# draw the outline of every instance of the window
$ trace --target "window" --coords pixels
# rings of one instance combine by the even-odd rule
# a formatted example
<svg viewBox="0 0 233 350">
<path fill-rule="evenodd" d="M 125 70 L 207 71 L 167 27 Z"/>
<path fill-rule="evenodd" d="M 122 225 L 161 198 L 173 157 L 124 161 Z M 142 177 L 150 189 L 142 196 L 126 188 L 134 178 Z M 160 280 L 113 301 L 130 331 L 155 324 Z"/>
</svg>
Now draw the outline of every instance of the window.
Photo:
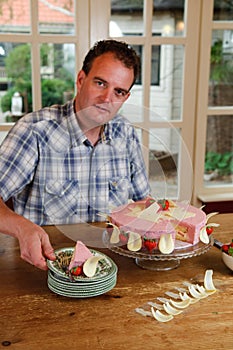
<svg viewBox="0 0 233 350">
<path fill-rule="evenodd" d="M 226 198 L 232 191 L 232 169 L 228 175 L 221 171 L 221 177 L 209 180 L 206 171 L 212 167 L 212 153 L 221 153 L 220 166 L 233 167 L 229 154 L 232 150 L 232 127 L 233 123 L 232 88 L 233 36 L 232 3 L 227 1 L 201 0 L 158 1 L 152 0 L 128 1 L 122 0 L 48 0 L 16 0 L 12 1 L 2 0 L 0 4 L 0 95 L 1 102 L 0 119 L 0 143 L 12 125 L 11 98 L 15 92 L 20 92 L 23 102 L 23 113 L 32 110 L 36 110 L 46 105 L 68 100 L 75 92 L 75 79 L 85 54 L 93 43 L 97 40 L 109 37 L 125 41 L 136 49 L 141 58 L 141 73 L 136 85 L 132 89 L 131 97 L 121 111 L 136 125 L 142 144 L 149 176 L 155 196 L 161 196 L 161 189 L 164 196 L 181 199 L 192 199 L 193 204 L 200 204 L 198 198 L 211 194 L 223 194 Z"/>
<path fill-rule="evenodd" d="M 200 84 L 199 86 L 197 124 L 197 139 L 202 139 L 206 142 L 197 143 L 196 158 L 196 172 L 204 175 L 196 179 L 196 186 L 195 190 L 196 196 L 205 202 L 216 202 L 220 200 L 233 200 L 233 98 L 233 63 L 233 23 L 232 18 L 233 6 L 232 2 L 222 1 L 209 1 L 209 5 L 214 9 L 210 16 L 207 4 L 203 4 L 203 16 L 205 16 L 205 29 L 203 28 L 201 43 L 202 49 L 200 55 L 201 56 L 199 78 Z"/>
<path fill-rule="evenodd" d="M 5 130 L 9 130 L 11 124 L 24 114 L 47 105 L 65 102 L 68 98 L 72 98 L 75 92 L 75 82 L 77 71 L 84 54 L 89 48 L 88 37 L 80 48 L 80 38 L 84 37 L 88 24 L 88 5 L 82 1 L 68 0 L 59 1 L 55 0 L 46 1 L 36 0 L 23 0 L 9 1 L 3 0 L 0 4 L 0 105 L 0 123 L 9 125 L 0 126 L 0 132 L 4 130 L 0 137 L 0 141 L 5 135 Z M 19 94 L 23 101 L 21 115 L 15 115 L 12 109 L 12 99 L 15 93 Z"/>
</svg>

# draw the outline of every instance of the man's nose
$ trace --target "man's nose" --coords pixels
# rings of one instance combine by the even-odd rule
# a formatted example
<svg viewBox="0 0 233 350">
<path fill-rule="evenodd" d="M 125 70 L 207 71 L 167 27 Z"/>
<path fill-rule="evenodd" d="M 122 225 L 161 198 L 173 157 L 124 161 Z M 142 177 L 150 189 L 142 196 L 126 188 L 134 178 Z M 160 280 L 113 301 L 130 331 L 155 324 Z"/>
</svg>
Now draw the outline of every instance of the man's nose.
<svg viewBox="0 0 233 350">
<path fill-rule="evenodd" d="M 113 96 L 113 91 L 109 88 L 107 88 L 103 90 L 101 94 L 101 97 L 102 101 L 106 103 L 106 102 L 110 102 L 111 101 Z"/>
</svg>

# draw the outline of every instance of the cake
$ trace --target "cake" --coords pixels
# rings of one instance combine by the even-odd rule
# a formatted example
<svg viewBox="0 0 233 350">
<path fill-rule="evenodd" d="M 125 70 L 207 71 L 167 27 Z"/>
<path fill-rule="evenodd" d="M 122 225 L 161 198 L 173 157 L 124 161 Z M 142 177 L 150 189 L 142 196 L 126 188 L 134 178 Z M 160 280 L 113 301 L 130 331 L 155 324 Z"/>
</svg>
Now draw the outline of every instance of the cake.
<svg viewBox="0 0 233 350">
<path fill-rule="evenodd" d="M 81 274 L 83 270 L 83 266 L 86 261 L 93 256 L 93 255 L 90 250 L 86 247 L 84 243 L 80 241 L 77 241 L 75 246 L 74 251 L 72 255 L 70 263 L 68 268 L 71 273 L 77 275 Z"/>
<path fill-rule="evenodd" d="M 110 239 L 110 243 L 117 244 L 126 245 L 126 249 L 136 251 L 145 249 L 151 252 L 156 249 L 165 254 L 170 254 L 175 248 L 181 248 L 197 244 L 201 239 L 204 243 L 208 243 L 209 241 L 206 231 L 208 217 L 203 210 L 190 205 L 186 201 L 181 202 L 168 200 L 156 201 L 152 199 L 130 203 L 118 207 L 111 211 L 109 215 L 109 223 L 113 228 Z"/>
</svg>

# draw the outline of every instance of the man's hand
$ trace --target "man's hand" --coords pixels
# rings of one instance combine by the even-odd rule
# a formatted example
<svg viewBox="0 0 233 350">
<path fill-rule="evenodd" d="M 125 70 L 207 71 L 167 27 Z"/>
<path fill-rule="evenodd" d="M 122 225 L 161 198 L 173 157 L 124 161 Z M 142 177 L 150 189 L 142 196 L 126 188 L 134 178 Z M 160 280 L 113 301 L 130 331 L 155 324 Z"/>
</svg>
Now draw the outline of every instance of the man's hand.
<svg viewBox="0 0 233 350">
<path fill-rule="evenodd" d="M 47 233 L 39 226 L 35 224 L 29 220 L 19 215 L 6 205 L 0 197 L 0 232 L 14 237 L 18 239 L 21 253 L 21 258 L 33 265 L 43 270 L 47 270 L 46 259 L 55 260 L 56 258 Z"/>
<path fill-rule="evenodd" d="M 34 224 L 29 221 L 26 221 L 26 224 L 22 226 L 20 232 L 17 236 L 19 242 L 21 254 L 21 258 L 33 265 L 43 270 L 47 270 L 46 259 L 55 260 L 55 255 L 47 234 L 41 227 Z"/>
</svg>

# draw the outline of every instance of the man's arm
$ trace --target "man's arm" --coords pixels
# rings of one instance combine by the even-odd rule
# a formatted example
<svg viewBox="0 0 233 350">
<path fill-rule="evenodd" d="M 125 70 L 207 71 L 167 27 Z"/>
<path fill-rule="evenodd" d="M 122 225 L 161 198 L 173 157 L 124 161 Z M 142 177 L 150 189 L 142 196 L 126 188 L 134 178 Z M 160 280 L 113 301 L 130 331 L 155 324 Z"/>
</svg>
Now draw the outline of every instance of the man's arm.
<svg viewBox="0 0 233 350">
<path fill-rule="evenodd" d="M 47 270 L 46 258 L 53 260 L 55 259 L 55 255 L 47 234 L 41 227 L 33 223 L 24 217 L 19 215 L 10 209 L 3 201 L 0 196 L 0 232 L 14 237 L 18 239 L 21 253 L 21 258 L 33 265 L 43 270 Z"/>
</svg>

